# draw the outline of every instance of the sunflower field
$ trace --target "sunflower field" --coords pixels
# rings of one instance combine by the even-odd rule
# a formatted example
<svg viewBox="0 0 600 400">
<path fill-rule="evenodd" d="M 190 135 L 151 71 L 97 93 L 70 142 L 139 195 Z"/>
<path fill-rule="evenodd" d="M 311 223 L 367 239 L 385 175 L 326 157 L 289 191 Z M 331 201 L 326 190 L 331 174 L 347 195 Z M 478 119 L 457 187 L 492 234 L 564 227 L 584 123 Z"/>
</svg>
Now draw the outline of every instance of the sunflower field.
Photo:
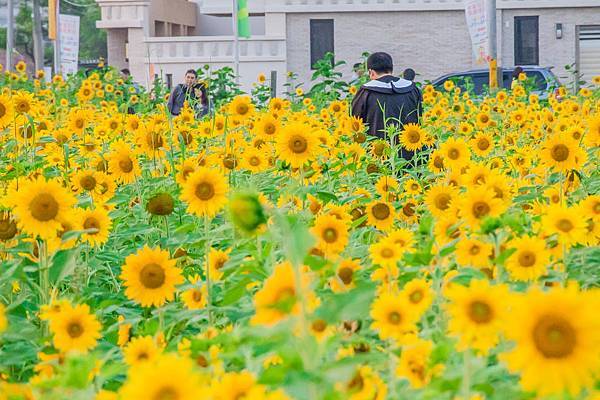
<svg viewBox="0 0 600 400">
<path fill-rule="evenodd" d="M 198 121 L 188 105 L 178 117 L 170 117 L 163 94 L 153 96 L 123 80 L 110 67 L 48 82 L 21 69 L 0 74 L 0 399 L 188 400 L 381 399 L 600 399 L 600 88 L 583 88 L 575 94 L 562 88 L 546 100 L 529 93 L 526 83 L 477 99 L 449 82 L 441 90 L 423 86 L 425 110 L 421 125 L 391 126 L 386 140 L 369 137 L 362 121 L 351 116 L 348 106 L 357 87 L 345 85 L 342 96 L 311 96 L 292 86 L 286 98 L 266 98 L 267 84 L 260 76 L 252 94 L 240 94 L 216 106 L 213 115 Z M 415 160 L 404 160 L 398 157 L 400 147 L 418 151 Z"/>
</svg>

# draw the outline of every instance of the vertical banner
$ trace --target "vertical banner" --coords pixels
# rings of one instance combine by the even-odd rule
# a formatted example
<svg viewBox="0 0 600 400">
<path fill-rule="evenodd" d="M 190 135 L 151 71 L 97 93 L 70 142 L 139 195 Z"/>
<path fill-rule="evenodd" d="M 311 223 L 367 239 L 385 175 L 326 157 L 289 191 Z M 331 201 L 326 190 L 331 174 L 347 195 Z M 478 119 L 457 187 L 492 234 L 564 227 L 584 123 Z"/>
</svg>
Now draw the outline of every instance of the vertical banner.
<svg viewBox="0 0 600 400">
<path fill-rule="evenodd" d="M 251 37 L 250 29 L 249 14 L 247 0 L 237 0 L 238 8 L 237 12 L 238 18 L 238 37 L 249 38 Z"/>
<path fill-rule="evenodd" d="M 51 41 L 56 39 L 56 28 L 57 4 L 57 0 L 48 0 L 48 37 Z"/>
<path fill-rule="evenodd" d="M 59 23 L 60 49 L 60 56 L 61 72 L 65 75 L 77 72 L 78 68 L 79 36 L 80 18 L 79 16 L 60 14 Z"/>
<path fill-rule="evenodd" d="M 471 38 L 473 53 L 477 64 L 485 64 L 490 60 L 489 52 L 488 35 L 486 13 L 485 0 L 465 0 L 465 13 L 468 30 Z"/>
</svg>

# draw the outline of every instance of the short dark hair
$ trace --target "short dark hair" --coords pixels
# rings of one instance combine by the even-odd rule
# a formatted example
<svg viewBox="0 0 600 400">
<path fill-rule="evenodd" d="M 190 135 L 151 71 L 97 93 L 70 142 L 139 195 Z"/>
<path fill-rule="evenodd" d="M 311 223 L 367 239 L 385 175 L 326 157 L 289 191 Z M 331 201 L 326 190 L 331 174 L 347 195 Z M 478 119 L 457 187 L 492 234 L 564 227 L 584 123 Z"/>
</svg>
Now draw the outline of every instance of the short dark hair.
<svg viewBox="0 0 600 400">
<path fill-rule="evenodd" d="M 195 75 L 193 76 L 197 77 L 197 73 L 195 69 L 188 69 L 185 73 L 185 75 L 190 74 Z"/>
<path fill-rule="evenodd" d="M 131 74 L 129 69 L 127 68 L 123 68 L 122 70 L 121 68 L 121 73 L 129 75 Z"/>
<path fill-rule="evenodd" d="M 410 81 L 414 81 L 414 80 L 416 76 L 416 72 L 411 68 L 408 68 L 404 70 L 403 74 L 403 78 Z"/>
<path fill-rule="evenodd" d="M 517 66 L 514 70 L 512 74 L 512 78 L 514 79 L 518 79 L 519 76 L 522 72 L 523 74 L 523 68 L 519 66 Z"/>
<path fill-rule="evenodd" d="M 393 60 L 391 56 L 387 53 L 383 52 L 377 52 L 370 55 L 367 60 L 367 68 L 374 71 L 378 73 L 389 73 L 393 72 Z"/>
</svg>

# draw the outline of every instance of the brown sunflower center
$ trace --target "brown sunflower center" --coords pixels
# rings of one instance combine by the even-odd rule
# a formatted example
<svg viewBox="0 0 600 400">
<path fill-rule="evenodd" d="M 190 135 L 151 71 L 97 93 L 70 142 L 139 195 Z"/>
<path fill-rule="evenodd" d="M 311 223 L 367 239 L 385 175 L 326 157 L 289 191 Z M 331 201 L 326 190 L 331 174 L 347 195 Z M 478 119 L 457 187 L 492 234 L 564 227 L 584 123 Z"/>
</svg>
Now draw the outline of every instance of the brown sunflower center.
<svg viewBox="0 0 600 400">
<path fill-rule="evenodd" d="M 312 324 L 312 329 L 316 332 L 320 333 L 326 330 L 327 324 L 324 320 L 320 319 L 317 320 L 315 320 Z"/>
<path fill-rule="evenodd" d="M 468 314 L 471 320 L 479 324 L 483 324 L 488 323 L 492 320 L 493 316 L 493 312 L 491 307 L 486 303 L 482 301 L 477 301 L 477 300 L 470 303 L 468 309 Z"/>
<path fill-rule="evenodd" d="M 256 156 L 251 156 L 249 160 L 249 164 L 252 166 L 259 166 L 260 164 L 260 158 Z"/>
<path fill-rule="evenodd" d="M 337 230 L 331 227 L 327 227 L 323 232 L 322 237 L 325 242 L 330 244 L 335 242 L 338 238 L 338 234 Z"/>
<path fill-rule="evenodd" d="M 404 215 L 408 217 L 410 217 L 414 215 L 415 213 L 415 209 L 414 211 L 415 205 L 415 204 L 409 202 L 403 206 L 402 210 Z"/>
<path fill-rule="evenodd" d="M 12 239 L 16 234 L 17 232 L 17 227 L 15 222 L 9 219 L 4 219 L 0 220 L 0 240 L 5 241 Z"/>
<path fill-rule="evenodd" d="M 421 136 L 418 131 L 414 131 L 410 130 L 412 131 L 407 132 L 407 138 L 409 143 L 415 144 L 419 142 L 421 138 Z"/>
<path fill-rule="evenodd" d="M 79 337 L 84 333 L 84 329 L 80 322 L 78 321 L 71 321 L 68 325 L 66 329 L 68 334 L 71 338 L 75 339 Z"/>
<path fill-rule="evenodd" d="M 307 139 L 300 135 L 293 135 L 290 139 L 288 143 L 289 149 L 293 152 L 297 154 L 299 154 L 303 153 L 307 150 L 308 146 L 308 144 Z"/>
<path fill-rule="evenodd" d="M 460 152 L 459 150 L 455 148 L 451 148 L 448 152 L 448 157 L 452 160 L 457 160 L 460 156 Z"/>
<path fill-rule="evenodd" d="M 7 110 L 6 106 L 2 103 L 0 101 L 0 118 L 6 115 L 7 114 Z"/>
<path fill-rule="evenodd" d="M 522 267 L 531 267 L 535 264 L 536 260 L 536 256 L 534 252 L 527 250 L 525 250 L 520 253 L 518 257 L 519 265 Z"/>
<path fill-rule="evenodd" d="M 469 252 L 471 255 L 475 255 L 479 254 L 481 250 L 479 246 L 478 245 L 474 245 L 470 248 Z"/>
<path fill-rule="evenodd" d="M 194 289 L 192 293 L 192 298 L 194 302 L 201 302 L 203 298 L 203 297 L 202 293 L 200 289 Z"/>
<path fill-rule="evenodd" d="M 411 303 L 416 304 L 422 301 L 424 297 L 424 294 L 422 290 L 421 289 L 417 289 L 410 293 L 409 297 L 409 301 L 410 299 Z"/>
<path fill-rule="evenodd" d="M 390 215 L 391 213 L 390 209 L 388 205 L 384 203 L 377 203 L 372 209 L 372 213 L 375 218 L 379 220 L 383 220 L 387 219 Z"/>
<path fill-rule="evenodd" d="M 439 156 L 435 156 L 433 160 L 433 165 L 437 168 L 439 169 L 443 169 L 444 167 L 443 158 Z"/>
<path fill-rule="evenodd" d="M 559 316 L 549 314 L 539 318 L 533 329 L 533 337 L 534 343 L 538 351 L 542 353 L 547 358 L 563 358 L 568 356 L 574 351 L 577 341 L 576 332 L 570 322 Z"/>
<path fill-rule="evenodd" d="M 401 323 L 402 319 L 402 317 L 400 313 L 396 311 L 393 311 L 388 314 L 388 322 L 393 325 L 397 325 Z"/>
<path fill-rule="evenodd" d="M 96 218 L 92 217 L 88 217 L 84 222 L 83 226 L 85 230 L 90 229 L 94 229 L 94 231 L 88 233 L 88 234 L 93 235 L 97 234 L 99 231 L 100 227 L 100 223 Z"/>
<path fill-rule="evenodd" d="M 155 263 L 151 263 L 146 265 L 141 269 L 140 274 L 140 281 L 145 288 L 152 289 L 156 289 L 160 287 L 164 284 L 166 278 L 164 270 L 161 265 Z"/>
<path fill-rule="evenodd" d="M 342 267 L 338 272 L 338 276 L 342 282 L 346 285 L 350 284 L 352 282 L 353 278 L 353 274 L 354 272 L 352 268 L 348 267 Z"/>
<path fill-rule="evenodd" d="M 472 209 L 473 215 L 477 218 L 482 218 L 487 215 L 491 211 L 490 207 L 488 203 L 483 201 L 477 201 L 473 204 Z"/>
<path fill-rule="evenodd" d="M 172 387 L 168 386 L 164 386 L 166 387 L 163 387 L 155 393 L 152 400 L 176 400 L 180 399 L 180 397 L 178 391 Z"/>
<path fill-rule="evenodd" d="M 267 135 L 273 135 L 276 131 L 276 126 L 272 123 L 265 123 L 263 127 L 263 132 Z"/>
<path fill-rule="evenodd" d="M 388 248 L 384 248 L 380 253 L 383 258 L 391 258 L 394 256 L 394 252 L 392 249 Z"/>
<path fill-rule="evenodd" d="M 84 125 L 84 121 L 82 119 L 78 119 L 75 121 L 75 125 L 77 129 L 83 129 Z"/>
<path fill-rule="evenodd" d="M 196 197 L 197 197 L 201 200 L 206 201 L 214 197 L 215 193 L 214 188 L 212 184 L 207 182 L 201 182 L 196 186 L 195 193 Z"/>
<path fill-rule="evenodd" d="M 557 144 L 551 148 L 551 156 L 554 160 L 558 162 L 562 162 L 568 159 L 570 153 L 569 149 L 566 145 L 562 144 Z"/>
<path fill-rule="evenodd" d="M 574 227 L 573 222 L 568 219 L 561 219 L 556 222 L 556 226 L 560 231 L 565 232 L 570 232 Z"/>
<path fill-rule="evenodd" d="M 435 198 L 434 202 L 436 207 L 440 210 L 445 210 L 449 208 L 449 204 L 451 200 L 451 196 L 446 193 L 442 193 L 438 195 Z"/>
<path fill-rule="evenodd" d="M 237 114 L 241 115 L 245 115 L 249 110 L 249 106 L 245 103 L 240 103 L 236 106 L 236 110 Z"/>
<path fill-rule="evenodd" d="M 127 173 L 131 172 L 133 169 L 133 161 L 127 155 L 126 157 L 120 160 L 118 164 L 122 172 Z"/>
<path fill-rule="evenodd" d="M 488 139 L 484 137 L 482 138 L 481 138 L 477 141 L 477 145 L 478 149 L 483 151 L 488 149 L 490 147 L 490 143 Z"/>
<path fill-rule="evenodd" d="M 96 184 L 97 183 L 95 178 L 94 177 L 90 175 L 86 175 L 80 179 L 80 183 L 83 189 L 89 191 L 93 190 L 95 188 Z"/>
<path fill-rule="evenodd" d="M 31 214 L 36 220 L 44 222 L 54 219 L 58 215 L 59 209 L 59 205 L 55 198 L 51 194 L 45 193 L 40 193 L 33 198 L 29 206 Z"/>
</svg>

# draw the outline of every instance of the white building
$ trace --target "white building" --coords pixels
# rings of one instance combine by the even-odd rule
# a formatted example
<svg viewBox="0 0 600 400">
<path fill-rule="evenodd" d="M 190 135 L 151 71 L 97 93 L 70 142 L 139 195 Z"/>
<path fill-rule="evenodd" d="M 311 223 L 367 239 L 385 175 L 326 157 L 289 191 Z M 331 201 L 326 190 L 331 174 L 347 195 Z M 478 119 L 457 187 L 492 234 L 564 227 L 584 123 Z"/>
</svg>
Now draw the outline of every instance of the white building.
<svg viewBox="0 0 600 400">
<path fill-rule="evenodd" d="M 304 83 L 310 80 L 312 63 L 328 51 L 334 51 L 336 59 L 348 61 L 343 73 L 350 78 L 353 63 L 360 61 L 362 52 L 387 51 L 393 56 L 398 72 L 409 66 L 416 70 L 421 80 L 432 79 L 445 73 L 481 67 L 475 64 L 466 23 L 463 0 L 249 0 L 252 38 L 240 40 L 241 84 L 248 90 L 259 73 L 278 72 L 278 91 L 282 91 L 287 71 L 296 72 Z M 147 83 L 158 73 L 168 82 L 178 83 L 187 69 L 208 65 L 214 69 L 233 64 L 234 54 L 230 0 L 96 0 L 102 9 L 102 20 L 97 22 L 98 27 L 108 29 L 108 63 L 119 68 L 128 67 L 137 81 Z M 498 57 L 501 66 L 528 65 L 552 66 L 557 75 L 568 81 L 565 65 L 574 65 L 587 79 L 600 73 L 600 0 L 497 0 Z"/>
</svg>

